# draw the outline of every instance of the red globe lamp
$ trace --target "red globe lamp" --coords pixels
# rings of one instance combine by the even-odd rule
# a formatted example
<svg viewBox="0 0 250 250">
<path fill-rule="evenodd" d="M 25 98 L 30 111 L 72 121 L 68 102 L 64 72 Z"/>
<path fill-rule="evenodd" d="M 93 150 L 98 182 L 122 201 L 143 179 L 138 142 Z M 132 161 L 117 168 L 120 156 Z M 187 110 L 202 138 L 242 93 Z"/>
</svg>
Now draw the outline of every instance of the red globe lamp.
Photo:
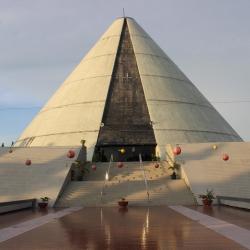
<svg viewBox="0 0 250 250">
<path fill-rule="evenodd" d="M 122 162 L 118 162 L 117 165 L 118 168 L 122 168 L 123 167 L 123 163 Z"/>
<path fill-rule="evenodd" d="M 229 155 L 227 154 L 223 154 L 222 160 L 223 158 L 224 161 L 228 161 L 229 159 Z"/>
<path fill-rule="evenodd" d="M 74 158 L 75 156 L 75 152 L 73 150 L 69 150 L 67 154 L 67 157 L 70 158 Z"/>
<path fill-rule="evenodd" d="M 181 153 L 181 147 L 180 146 L 176 146 L 173 150 L 173 154 L 176 155 L 182 154 Z"/>
<path fill-rule="evenodd" d="M 31 164 L 32 163 L 30 159 L 28 159 L 25 161 L 25 165 L 30 166 Z"/>
</svg>

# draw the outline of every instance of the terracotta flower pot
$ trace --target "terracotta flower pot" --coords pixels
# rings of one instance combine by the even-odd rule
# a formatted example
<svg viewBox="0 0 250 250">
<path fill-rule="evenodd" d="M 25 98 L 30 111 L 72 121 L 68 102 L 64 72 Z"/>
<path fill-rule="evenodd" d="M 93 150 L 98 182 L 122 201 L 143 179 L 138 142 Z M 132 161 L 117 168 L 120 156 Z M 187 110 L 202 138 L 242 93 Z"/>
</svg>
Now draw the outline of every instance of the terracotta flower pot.
<svg viewBox="0 0 250 250">
<path fill-rule="evenodd" d="M 39 208 L 43 209 L 47 208 L 48 204 L 47 202 L 39 202 L 38 204 Z"/>
<path fill-rule="evenodd" d="M 203 199 L 202 198 L 203 205 L 206 206 L 211 206 L 213 202 L 213 200 Z"/>
<path fill-rule="evenodd" d="M 154 166 L 155 168 L 159 168 L 159 164 L 157 162 Z"/>
<path fill-rule="evenodd" d="M 122 200 L 123 201 L 118 201 L 118 205 L 121 207 L 127 207 L 128 205 L 128 201 Z"/>
<path fill-rule="evenodd" d="M 177 178 L 177 176 L 175 172 L 173 172 L 171 176 L 171 177 L 172 180 L 176 180 Z"/>
</svg>

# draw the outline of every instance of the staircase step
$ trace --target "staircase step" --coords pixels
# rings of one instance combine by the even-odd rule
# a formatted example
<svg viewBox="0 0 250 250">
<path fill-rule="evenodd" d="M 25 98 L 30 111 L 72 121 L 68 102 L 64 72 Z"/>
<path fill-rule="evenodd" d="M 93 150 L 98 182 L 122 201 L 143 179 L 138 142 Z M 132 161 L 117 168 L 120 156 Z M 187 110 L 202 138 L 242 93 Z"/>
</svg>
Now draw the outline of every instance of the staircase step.
<svg viewBox="0 0 250 250">
<path fill-rule="evenodd" d="M 110 180 L 106 182 L 104 188 L 104 177 L 109 163 L 97 163 L 97 171 L 92 171 L 86 176 L 84 181 L 74 181 L 70 182 L 57 202 L 57 207 L 86 206 L 117 206 L 117 201 L 123 197 L 124 197 L 128 200 L 130 205 L 174 205 L 178 204 L 185 205 L 193 205 L 195 201 L 193 196 L 183 180 L 171 180 L 170 177 L 171 171 L 168 170 L 168 164 L 165 162 L 160 162 L 160 168 L 155 169 L 154 164 L 152 162 L 144 164 L 145 173 L 148 181 L 149 201 L 148 198 L 142 171 L 138 163 L 125 163 L 125 167 L 119 169 L 113 166 L 110 171 Z M 101 198 L 101 192 L 103 189 L 103 195 Z"/>
</svg>

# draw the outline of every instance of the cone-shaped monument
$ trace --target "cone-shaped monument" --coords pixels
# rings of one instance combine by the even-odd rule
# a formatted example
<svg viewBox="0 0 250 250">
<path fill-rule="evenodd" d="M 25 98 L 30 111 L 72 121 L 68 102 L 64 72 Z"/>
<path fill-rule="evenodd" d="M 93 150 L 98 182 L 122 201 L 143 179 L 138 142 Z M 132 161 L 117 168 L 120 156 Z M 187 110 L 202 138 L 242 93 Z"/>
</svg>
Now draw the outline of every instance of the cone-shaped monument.
<svg viewBox="0 0 250 250">
<path fill-rule="evenodd" d="M 16 142 L 16 146 L 80 146 L 81 140 L 85 140 L 88 151 L 88 160 L 92 159 L 93 155 L 99 159 L 105 161 L 109 159 L 112 152 L 117 160 L 137 160 L 140 152 L 145 160 L 150 160 L 155 151 L 156 146 L 162 151 L 166 144 L 181 143 L 243 141 L 240 137 L 215 109 L 209 102 L 141 27 L 131 18 L 118 18 L 109 28 L 69 76 L 48 102 L 41 110 Z"/>
</svg>

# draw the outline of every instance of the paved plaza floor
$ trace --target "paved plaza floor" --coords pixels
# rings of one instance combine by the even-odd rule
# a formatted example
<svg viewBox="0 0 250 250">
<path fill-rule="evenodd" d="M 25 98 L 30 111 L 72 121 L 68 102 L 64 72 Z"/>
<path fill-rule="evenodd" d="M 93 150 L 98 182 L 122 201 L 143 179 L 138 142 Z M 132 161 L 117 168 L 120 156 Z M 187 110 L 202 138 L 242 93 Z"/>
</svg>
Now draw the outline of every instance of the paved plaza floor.
<svg viewBox="0 0 250 250">
<path fill-rule="evenodd" d="M 27 210 L 1 215 L 0 216 L 0 250 L 21 249 L 98 249 L 102 250 L 109 249 L 147 249 L 151 250 L 158 249 L 229 249 L 250 249 L 250 212 L 238 209 L 226 207 L 214 207 L 211 209 L 203 209 L 202 207 L 164 206 L 157 207 L 128 207 L 128 209 L 119 209 L 118 207 L 92 208 L 74 208 L 55 210 L 51 210 L 44 212 Z"/>
</svg>

